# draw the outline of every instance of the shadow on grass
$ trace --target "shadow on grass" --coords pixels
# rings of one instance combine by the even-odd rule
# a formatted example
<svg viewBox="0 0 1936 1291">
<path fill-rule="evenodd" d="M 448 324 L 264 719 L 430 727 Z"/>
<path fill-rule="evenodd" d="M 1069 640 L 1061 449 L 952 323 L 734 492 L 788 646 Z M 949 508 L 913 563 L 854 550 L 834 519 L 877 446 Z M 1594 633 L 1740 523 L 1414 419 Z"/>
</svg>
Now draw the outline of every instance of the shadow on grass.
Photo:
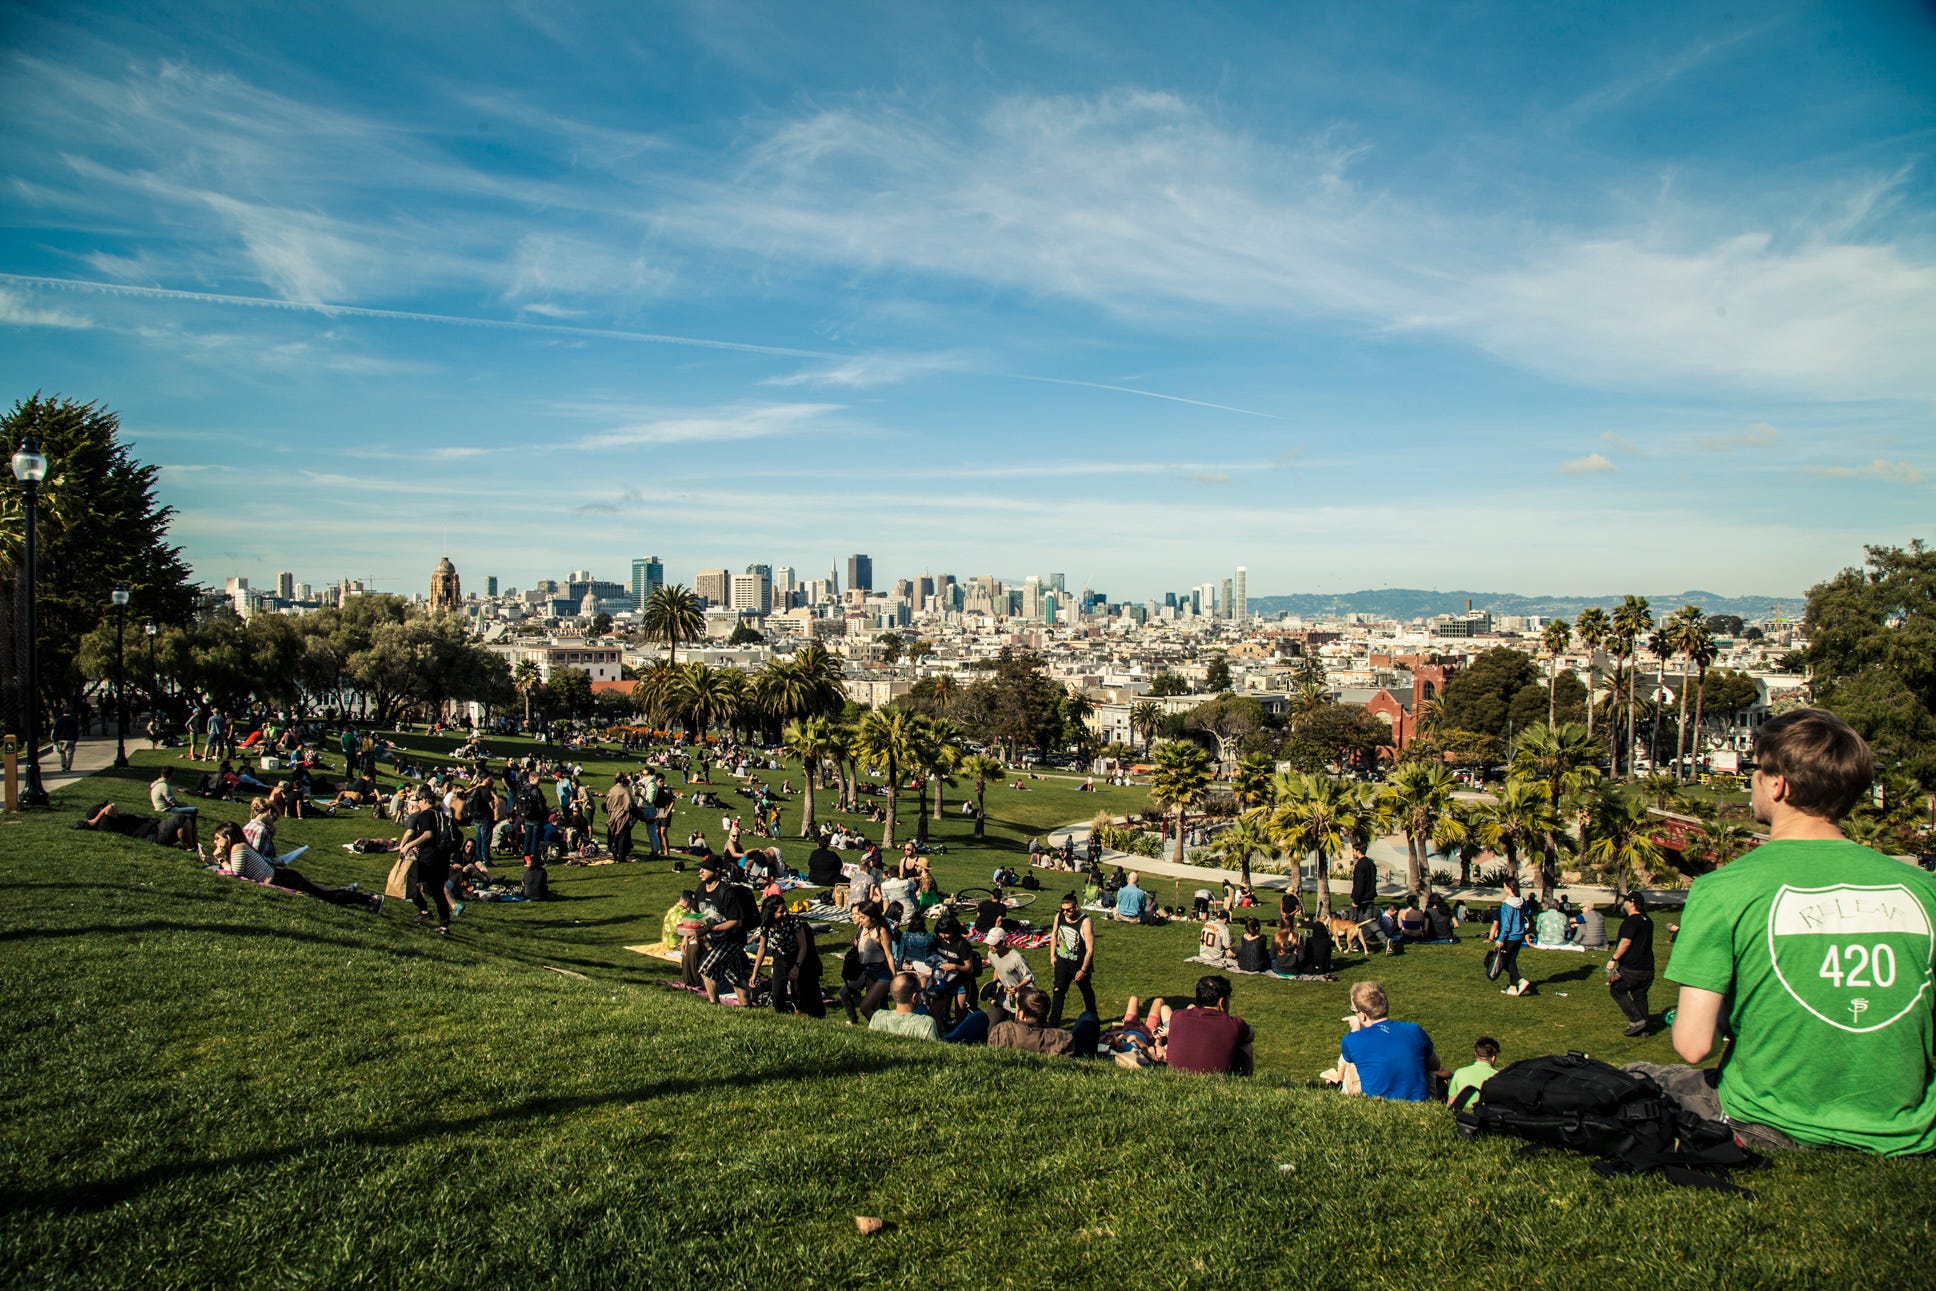
<svg viewBox="0 0 1936 1291">
<path fill-rule="evenodd" d="M 863 1052 L 835 1062 L 691 1078 L 669 1078 L 598 1094 L 537 1096 L 488 1112 L 462 1118 L 422 1120 L 388 1129 L 328 1134 L 279 1147 L 234 1154 L 223 1158 L 156 1165 L 116 1178 L 41 1190 L 0 1189 L 0 1206 L 8 1210 L 43 1210 L 68 1213 L 96 1211 L 127 1202 L 154 1188 L 182 1181 L 205 1179 L 232 1170 L 267 1166 L 345 1147 L 402 1147 L 430 1138 L 463 1134 L 549 1116 L 566 1115 L 606 1107 L 727 1089 L 737 1092 L 770 1082 L 833 1079 L 910 1068 L 926 1069 L 932 1065 L 920 1059 Z"/>
</svg>

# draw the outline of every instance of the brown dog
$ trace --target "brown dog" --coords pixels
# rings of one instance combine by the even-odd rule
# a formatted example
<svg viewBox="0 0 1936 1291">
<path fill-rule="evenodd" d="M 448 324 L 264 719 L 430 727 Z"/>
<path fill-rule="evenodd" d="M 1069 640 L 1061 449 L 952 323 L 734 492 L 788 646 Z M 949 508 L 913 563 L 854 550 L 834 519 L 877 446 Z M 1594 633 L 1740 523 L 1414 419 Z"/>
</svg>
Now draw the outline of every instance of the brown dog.
<svg viewBox="0 0 1936 1291">
<path fill-rule="evenodd" d="M 1369 954 L 1368 943 L 1364 933 L 1365 925 L 1344 917 L 1330 916 L 1326 921 L 1332 939 L 1342 948 L 1348 951 L 1354 941 L 1361 953 Z"/>
</svg>

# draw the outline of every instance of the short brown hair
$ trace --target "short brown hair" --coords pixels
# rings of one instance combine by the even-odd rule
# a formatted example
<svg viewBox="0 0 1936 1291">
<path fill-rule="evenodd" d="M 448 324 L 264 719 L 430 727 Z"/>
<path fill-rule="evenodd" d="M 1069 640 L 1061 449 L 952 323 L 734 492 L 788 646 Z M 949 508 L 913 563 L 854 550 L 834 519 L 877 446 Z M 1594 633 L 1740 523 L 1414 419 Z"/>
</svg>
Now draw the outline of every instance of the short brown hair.
<svg viewBox="0 0 1936 1291">
<path fill-rule="evenodd" d="M 1360 981 L 1352 986 L 1350 993 L 1350 1002 L 1353 1008 L 1375 1021 L 1389 1017 L 1389 1006 L 1388 999 L 1381 985 L 1373 981 Z"/>
<path fill-rule="evenodd" d="M 1051 1000 L 1047 992 L 1033 985 L 1025 985 L 1017 990 L 1015 999 L 1017 1012 L 1023 1021 L 1031 1025 L 1039 1026 L 1045 1024 L 1050 1010 Z"/>
<path fill-rule="evenodd" d="M 1842 719 L 1824 709 L 1798 709 L 1773 718 L 1761 726 L 1754 741 L 1757 766 L 1766 775 L 1783 777 L 1788 788 L 1784 799 L 1790 807 L 1808 814 L 1839 821 L 1868 792 L 1876 773 L 1874 754 L 1861 736 Z"/>
</svg>

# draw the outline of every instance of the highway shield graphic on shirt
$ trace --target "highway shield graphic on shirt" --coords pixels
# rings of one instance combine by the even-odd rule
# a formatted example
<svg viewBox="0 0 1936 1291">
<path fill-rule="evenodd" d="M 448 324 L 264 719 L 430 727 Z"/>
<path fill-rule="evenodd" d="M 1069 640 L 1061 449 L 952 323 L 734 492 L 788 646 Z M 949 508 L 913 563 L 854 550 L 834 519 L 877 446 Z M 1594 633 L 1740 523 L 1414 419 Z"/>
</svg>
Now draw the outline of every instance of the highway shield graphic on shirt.
<svg viewBox="0 0 1936 1291">
<path fill-rule="evenodd" d="M 1907 887 L 1900 885 L 1866 886 L 1840 885 L 1821 888 L 1781 887 L 1769 914 L 1769 948 L 1776 972 L 1789 994 L 1821 1020 L 1851 1033 L 1874 1032 L 1890 1026 L 1923 1002 L 1925 993 L 1931 989 L 1932 929 L 1928 913 Z"/>
</svg>

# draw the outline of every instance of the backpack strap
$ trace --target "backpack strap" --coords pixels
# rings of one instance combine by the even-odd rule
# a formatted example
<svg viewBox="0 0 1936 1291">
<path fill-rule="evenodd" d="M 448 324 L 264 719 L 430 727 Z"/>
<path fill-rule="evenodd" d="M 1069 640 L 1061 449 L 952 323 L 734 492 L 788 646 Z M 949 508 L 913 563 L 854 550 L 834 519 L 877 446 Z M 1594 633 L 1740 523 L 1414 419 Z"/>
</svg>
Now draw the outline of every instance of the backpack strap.
<svg viewBox="0 0 1936 1291">
<path fill-rule="evenodd" d="M 1465 1087 L 1451 1104 L 1451 1108 L 1455 1113 L 1462 1110 L 1480 1093 L 1481 1085 L 1476 1084 Z"/>
</svg>

